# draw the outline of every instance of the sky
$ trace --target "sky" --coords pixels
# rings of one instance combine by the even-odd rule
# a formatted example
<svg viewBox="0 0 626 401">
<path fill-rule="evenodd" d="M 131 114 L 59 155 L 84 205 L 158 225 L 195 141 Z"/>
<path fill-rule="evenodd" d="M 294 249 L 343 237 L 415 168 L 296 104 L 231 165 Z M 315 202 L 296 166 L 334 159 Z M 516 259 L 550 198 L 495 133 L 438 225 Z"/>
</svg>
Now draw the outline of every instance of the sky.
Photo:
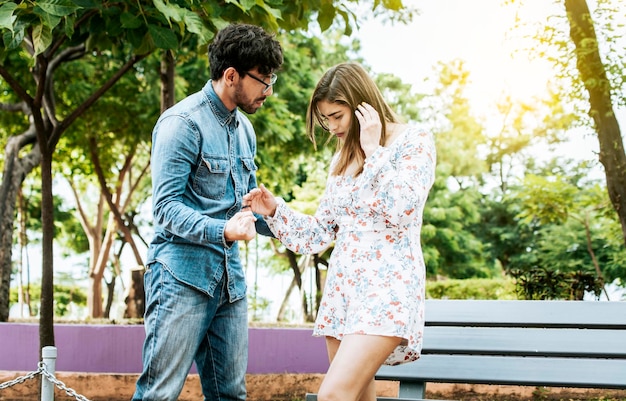
<svg viewBox="0 0 626 401">
<path fill-rule="evenodd" d="M 404 0 L 404 4 L 415 6 L 420 12 L 409 25 L 392 25 L 373 20 L 365 22 L 355 34 L 360 38 L 362 49 L 360 54 L 375 73 L 391 73 L 401 78 L 403 82 L 411 84 L 416 93 L 429 93 L 436 78 L 434 69 L 438 62 L 446 63 L 461 58 L 470 72 L 470 82 L 468 94 L 474 112 L 483 117 L 493 111 L 497 100 L 508 94 L 515 99 L 528 101 L 544 92 L 553 72 L 546 61 L 531 58 L 528 53 L 518 51 L 529 43 L 523 41 L 521 31 L 510 31 L 517 17 L 532 27 L 544 22 L 551 15 L 565 12 L 548 0 L 526 0 L 523 7 L 513 6 L 502 6 L 503 0 Z M 577 158 L 597 160 L 598 145 L 597 138 L 581 133 L 574 134 L 572 142 L 558 147 L 559 154 Z M 626 111 L 618 110 L 621 126 L 626 130 Z"/>
<path fill-rule="evenodd" d="M 550 72 L 546 63 L 539 60 L 532 61 L 522 55 L 511 57 L 513 50 L 522 47 L 521 43 L 510 30 L 517 15 L 529 23 L 545 20 L 551 11 L 550 2 L 543 0 L 528 0 L 525 8 L 501 7 L 502 0 L 405 0 L 405 4 L 415 6 L 420 12 L 409 25 L 394 25 L 384 24 L 377 20 L 371 20 L 362 25 L 356 34 L 361 40 L 363 57 L 376 73 L 393 73 L 420 90 L 429 90 L 429 83 L 424 79 L 435 76 L 433 70 L 438 61 L 446 63 L 455 59 L 463 59 L 471 72 L 473 99 L 481 107 L 490 103 L 504 91 L 519 97 L 530 96 L 544 88 Z"/>
</svg>

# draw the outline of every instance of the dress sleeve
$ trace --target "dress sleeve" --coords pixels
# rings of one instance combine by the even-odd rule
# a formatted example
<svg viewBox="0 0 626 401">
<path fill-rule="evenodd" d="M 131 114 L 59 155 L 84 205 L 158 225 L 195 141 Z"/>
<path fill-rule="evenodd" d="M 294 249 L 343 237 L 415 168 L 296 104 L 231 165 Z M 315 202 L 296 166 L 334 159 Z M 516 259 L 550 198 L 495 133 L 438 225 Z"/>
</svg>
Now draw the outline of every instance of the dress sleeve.
<svg viewBox="0 0 626 401">
<path fill-rule="evenodd" d="M 271 230 L 281 243 L 294 252 L 302 254 L 312 254 L 319 253 L 327 249 L 331 245 L 335 238 L 336 228 L 335 218 L 331 208 L 330 200 L 328 196 L 328 190 L 329 180 L 324 194 L 321 200 L 315 215 L 309 215 L 295 211 L 288 206 L 283 199 L 278 198 L 278 204 L 274 217 L 266 216 L 265 218 Z"/>
<path fill-rule="evenodd" d="M 357 179 L 351 198 L 357 212 L 376 217 L 385 221 L 388 226 L 397 226 L 402 225 L 404 221 L 414 219 L 416 214 L 421 214 L 430 190 L 434 182 L 435 177 L 436 155 L 434 139 L 432 134 L 418 131 L 414 128 L 409 128 L 402 137 L 397 138 L 400 142 L 389 147 L 380 147 L 365 160 L 364 169 L 362 173 Z"/>
</svg>

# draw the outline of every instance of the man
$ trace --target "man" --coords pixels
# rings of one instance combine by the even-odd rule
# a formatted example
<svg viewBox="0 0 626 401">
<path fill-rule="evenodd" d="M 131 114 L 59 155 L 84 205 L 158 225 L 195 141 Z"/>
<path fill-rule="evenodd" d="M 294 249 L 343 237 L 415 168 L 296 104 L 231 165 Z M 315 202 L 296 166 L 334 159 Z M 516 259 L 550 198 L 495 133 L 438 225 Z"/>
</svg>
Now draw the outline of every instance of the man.
<svg viewBox="0 0 626 401">
<path fill-rule="evenodd" d="M 237 240 L 251 240 L 257 234 L 272 235 L 262 219 L 257 220 L 250 210 L 242 209 L 242 196 L 257 186 L 255 172 L 256 136 L 250 121 L 238 108 L 249 114 L 254 113 L 272 93 L 276 77 L 275 72 L 283 63 L 282 47 L 272 36 L 258 27 L 245 24 L 232 24 L 217 33 L 209 48 L 211 78 L 201 91 L 191 95 L 163 113 L 154 127 L 151 159 L 153 188 L 153 210 L 155 234 L 149 248 L 145 276 L 146 306 L 145 319 L 146 337 L 143 348 L 143 371 L 137 382 L 133 400 L 177 400 L 192 364 L 196 363 L 205 400 L 244 400 L 246 396 L 245 380 L 248 346 L 248 322 L 245 275 L 240 260 Z"/>
</svg>

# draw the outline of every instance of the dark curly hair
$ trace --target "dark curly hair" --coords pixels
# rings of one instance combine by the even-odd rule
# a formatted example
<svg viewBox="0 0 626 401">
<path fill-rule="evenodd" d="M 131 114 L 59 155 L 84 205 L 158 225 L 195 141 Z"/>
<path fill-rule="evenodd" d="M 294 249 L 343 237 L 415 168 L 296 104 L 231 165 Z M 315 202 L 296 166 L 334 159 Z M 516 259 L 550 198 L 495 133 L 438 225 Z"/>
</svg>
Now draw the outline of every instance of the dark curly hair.
<svg viewBox="0 0 626 401">
<path fill-rule="evenodd" d="M 232 67 L 242 74 L 257 67 L 260 74 L 269 75 L 280 67 L 283 62 L 283 54 L 281 44 L 274 39 L 274 35 L 268 33 L 258 26 L 238 23 L 227 26 L 218 32 L 208 48 L 211 79 L 216 80 L 220 79 L 227 68 Z"/>
</svg>

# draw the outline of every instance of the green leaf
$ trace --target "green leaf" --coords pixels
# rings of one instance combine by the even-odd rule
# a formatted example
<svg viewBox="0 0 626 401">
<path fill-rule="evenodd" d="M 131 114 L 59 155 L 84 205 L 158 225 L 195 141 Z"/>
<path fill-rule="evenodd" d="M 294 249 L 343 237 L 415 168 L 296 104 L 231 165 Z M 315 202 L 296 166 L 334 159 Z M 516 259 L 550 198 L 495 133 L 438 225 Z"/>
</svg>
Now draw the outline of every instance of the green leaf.
<svg viewBox="0 0 626 401">
<path fill-rule="evenodd" d="M 68 38 L 72 37 L 74 33 L 74 29 L 75 17 L 74 15 L 69 15 L 65 17 L 64 16 L 65 22 L 65 33 Z"/>
<path fill-rule="evenodd" d="M 135 29 L 127 31 L 126 36 L 126 37 L 133 47 L 137 48 L 141 47 L 143 41 L 145 36 L 146 36 L 146 32 L 145 29 Z"/>
<path fill-rule="evenodd" d="M 149 32 L 156 47 L 163 49 L 176 49 L 178 46 L 178 41 L 175 34 L 169 29 L 167 29 L 153 25 L 149 25 Z"/>
<path fill-rule="evenodd" d="M 213 37 L 213 33 L 206 28 L 202 20 L 198 15 L 193 12 L 185 10 L 183 14 L 183 21 L 189 31 L 190 32 L 198 35 L 201 39 L 201 43 L 204 44 L 208 43 Z"/>
<path fill-rule="evenodd" d="M 318 18 L 317 17 L 318 23 L 322 31 L 326 31 L 332 24 L 335 18 L 336 13 L 336 9 L 332 5 L 332 3 L 324 3 L 319 11 Z"/>
<path fill-rule="evenodd" d="M 103 5 L 101 0 L 73 0 L 73 3 L 77 6 L 81 8 L 90 9 L 101 9 Z"/>
<path fill-rule="evenodd" d="M 401 10 L 404 7 L 401 0 L 383 0 L 383 4 L 385 8 L 392 10 L 397 11 Z"/>
<path fill-rule="evenodd" d="M 44 9 L 36 5 L 33 10 L 33 13 L 38 16 L 41 21 L 52 30 L 60 23 L 62 17 L 49 13 Z"/>
<path fill-rule="evenodd" d="M 255 0 L 247 0 L 235 1 L 229 0 L 228 3 L 235 4 L 240 3 L 243 10 L 245 11 L 249 10 L 255 6 L 256 4 L 257 6 L 257 1 Z"/>
<path fill-rule="evenodd" d="M 347 37 L 351 36 L 352 32 L 352 27 L 350 23 L 349 13 L 339 9 L 338 14 L 343 17 L 343 18 L 345 25 L 344 35 L 349 36 Z"/>
<path fill-rule="evenodd" d="M 33 37 L 34 51 L 35 49 L 34 57 L 42 53 L 49 47 L 52 42 L 52 35 L 50 27 L 43 24 L 39 24 L 34 26 L 32 35 Z"/>
<path fill-rule="evenodd" d="M 123 12 L 120 17 L 120 21 L 121 25 L 123 28 L 134 29 L 140 27 L 142 24 L 142 19 L 128 12 Z"/>
<path fill-rule="evenodd" d="M 193 33 L 200 34 L 203 28 L 203 23 L 199 16 L 193 12 L 187 10 L 182 14 L 184 24 L 186 25 L 188 30 Z"/>
<path fill-rule="evenodd" d="M 12 3 L 6 3 L 0 6 L 0 29 L 4 28 L 8 29 L 13 33 L 13 23 L 17 17 L 13 15 L 14 10 L 18 7 L 15 3 L 11 2 Z"/>
<path fill-rule="evenodd" d="M 39 1 L 35 4 L 47 13 L 55 16 L 62 17 L 70 15 L 82 7 L 75 5 L 72 1 L 68 0 L 47 0 Z"/>
<path fill-rule="evenodd" d="M 177 21 L 177 22 L 182 20 L 180 13 L 180 7 L 176 6 L 177 5 L 166 4 L 161 0 L 153 0 L 154 4 L 158 11 L 162 13 L 166 18 L 169 23 L 172 20 Z"/>
<path fill-rule="evenodd" d="M 281 19 L 282 17 L 281 11 L 278 9 L 270 7 L 267 3 L 261 0 L 257 0 L 257 5 L 258 5 L 264 9 L 268 14 L 272 16 L 276 19 Z"/>
<path fill-rule="evenodd" d="M 3 36 L 3 42 L 5 46 L 6 50 L 11 50 L 15 49 L 19 47 L 23 41 L 25 36 L 25 28 L 23 24 L 18 24 L 18 25 L 13 33 L 6 31 Z"/>
</svg>

